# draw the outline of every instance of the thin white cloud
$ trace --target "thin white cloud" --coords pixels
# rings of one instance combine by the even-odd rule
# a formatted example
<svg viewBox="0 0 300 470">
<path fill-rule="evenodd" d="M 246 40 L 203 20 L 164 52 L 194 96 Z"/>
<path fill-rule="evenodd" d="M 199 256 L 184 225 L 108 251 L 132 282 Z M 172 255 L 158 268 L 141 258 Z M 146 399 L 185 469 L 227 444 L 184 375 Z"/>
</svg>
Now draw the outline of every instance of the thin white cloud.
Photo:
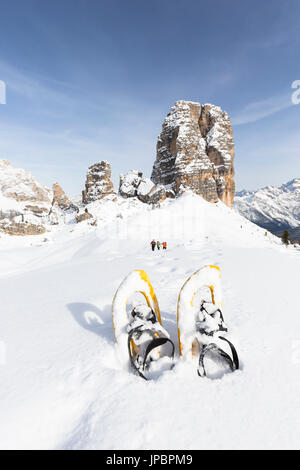
<svg viewBox="0 0 300 470">
<path fill-rule="evenodd" d="M 272 115 L 282 110 L 293 106 L 291 99 L 291 93 L 287 93 L 281 95 L 273 96 L 269 98 L 259 101 L 247 104 L 242 110 L 232 117 L 232 124 L 237 126 L 248 123 L 255 122 L 259 120 Z"/>
<path fill-rule="evenodd" d="M 11 90 L 15 93 L 31 100 L 39 98 L 39 99 L 52 101 L 54 100 L 55 102 L 63 100 L 63 103 L 67 97 L 67 95 L 59 92 L 50 87 L 45 86 L 40 80 L 33 78 L 33 77 L 2 61 L 0 61 L 0 66 L 1 78 L 5 80 L 8 90 Z"/>
<path fill-rule="evenodd" d="M 40 76 L 36 74 L 21 70 L 5 62 L 0 60 L 0 79 L 5 81 L 7 90 L 7 100 L 9 104 L 10 92 L 30 101 L 32 108 L 36 107 L 42 115 L 46 115 L 60 118 L 68 114 L 68 110 L 79 109 L 83 107 L 101 112 L 107 110 L 107 103 L 104 103 L 102 99 L 97 101 L 89 96 L 88 92 L 83 88 L 75 87 L 73 84 L 62 81 L 54 80 L 50 77 Z"/>
</svg>

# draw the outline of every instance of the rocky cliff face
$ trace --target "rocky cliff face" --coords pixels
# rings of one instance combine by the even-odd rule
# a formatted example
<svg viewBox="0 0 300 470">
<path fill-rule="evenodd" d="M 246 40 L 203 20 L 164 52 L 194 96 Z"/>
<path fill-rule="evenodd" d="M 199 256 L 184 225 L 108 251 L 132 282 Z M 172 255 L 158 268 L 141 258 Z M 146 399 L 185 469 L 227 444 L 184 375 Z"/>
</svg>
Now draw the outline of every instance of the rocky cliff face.
<svg viewBox="0 0 300 470">
<path fill-rule="evenodd" d="M 8 223 L 1 223 L 0 226 L 0 230 L 4 233 L 8 234 L 9 235 L 21 236 L 36 235 L 40 235 L 46 232 L 46 230 L 44 226 L 25 222 L 14 222 L 12 221 Z"/>
<path fill-rule="evenodd" d="M 163 185 L 156 185 L 148 178 L 143 177 L 143 173 L 137 170 L 130 170 L 126 175 L 121 174 L 120 177 L 119 193 L 123 198 L 137 197 L 141 201 L 148 204 L 156 204 L 163 201 L 166 197 L 166 191 Z"/>
<path fill-rule="evenodd" d="M 137 196 L 137 194 L 138 188 L 142 180 L 143 174 L 143 173 L 137 170 L 129 170 L 126 175 L 125 173 L 120 175 L 119 192 L 120 195 L 125 198 L 133 197 Z"/>
<path fill-rule="evenodd" d="M 75 205 L 70 201 L 66 194 L 61 187 L 57 182 L 53 184 L 52 189 L 53 193 L 52 206 L 58 205 L 57 206 L 62 210 L 68 210 L 73 208 L 74 210 L 75 206 Z"/>
<path fill-rule="evenodd" d="M 94 201 L 104 198 L 104 197 L 114 193 L 113 184 L 111 180 L 111 167 L 109 163 L 105 161 L 101 161 L 89 167 L 86 180 L 85 189 L 82 193 L 82 200 L 84 204 L 87 204 Z"/>
<path fill-rule="evenodd" d="M 7 160 L 0 160 L 0 231 L 12 235 L 33 235 L 40 234 L 45 232 L 44 222 L 48 219 L 48 215 L 51 207 L 52 191 L 41 184 L 28 172 L 23 169 L 14 168 Z"/>
<path fill-rule="evenodd" d="M 92 214 L 89 213 L 87 207 L 83 213 L 77 215 L 76 218 L 76 222 L 79 223 L 85 221 L 86 221 L 93 218 Z"/>
<path fill-rule="evenodd" d="M 76 207 L 68 198 L 58 183 L 54 184 L 52 190 L 41 184 L 27 171 L 23 169 L 15 168 L 6 160 L 0 160 L 0 231 L 12 235 L 38 235 L 47 231 L 51 226 L 60 223 L 65 223 L 65 211 L 69 209 L 76 209 Z"/>
<path fill-rule="evenodd" d="M 234 170 L 233 166 L 234 156 L 234 146 L 230 119 L 227 113 L 222 111 L 219 107 L 209 104 L 202 105 L 198 103 L 183 101 L 177 101 L 165 119 L 162 127 L 162 131 L 158 138 L 157 147 L 157 155 L 151 177 L 154 183 L 165 185 L 168 191 L 173 191 L 177 196 L 186 190 L 191 190 L 211 202 L 215 202 L 220 199 L 231 208 L 234 196 Z"/>
</svg>

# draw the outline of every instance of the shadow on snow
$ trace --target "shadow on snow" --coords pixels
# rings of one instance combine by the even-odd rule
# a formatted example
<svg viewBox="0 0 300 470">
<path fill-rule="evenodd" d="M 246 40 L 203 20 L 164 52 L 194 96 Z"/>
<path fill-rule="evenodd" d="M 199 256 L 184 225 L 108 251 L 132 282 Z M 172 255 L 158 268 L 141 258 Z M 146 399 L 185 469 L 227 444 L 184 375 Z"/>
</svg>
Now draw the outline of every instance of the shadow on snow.
<svg viewBox="0 0 300 470">
<path fill-rule="evenodd" d="M 101 310 L 96 306 L 89 303 L 79 302 L 67 304 L 67 307 L 71 313 L 76 322 L 83 328 L 93 333 L 106 339 L 109 343 L 114 343 L 114 337 L 111 316 L 111 306 L 107 305 Z"/>
</svg>

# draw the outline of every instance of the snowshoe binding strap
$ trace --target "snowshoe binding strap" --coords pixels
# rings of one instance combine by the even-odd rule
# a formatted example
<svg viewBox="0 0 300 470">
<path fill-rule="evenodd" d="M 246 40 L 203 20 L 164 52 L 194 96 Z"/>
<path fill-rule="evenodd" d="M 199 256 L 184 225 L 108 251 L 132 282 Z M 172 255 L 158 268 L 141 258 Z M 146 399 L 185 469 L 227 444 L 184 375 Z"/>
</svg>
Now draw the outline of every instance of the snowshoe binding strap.
<svg viewBox="0 0 300 470">
<path fill-rule="evenodd" d="M 225 360 L 229 366 L 232 372 L 239 368 L 239 362 L 237 353 L 235 348 L 232 343 L 223 337 L 218 338 L 227 342 L 230 347 L 232 353 L 232 357 L 222 349 L 214 343 L 210 343 L 204 346 L 200 354 L 197 372 L 200 377 L 206 377 L 206 372 L 204 364 L 204 359 L 207 353 L 211 351 L 215 352 L 221 356 Z"/>
<path fill-rule="evenodd" d="M 227 339 L 225 337 L 219 336 L 219 340 L 220 339 L 226 342 L 229 346 L 231 350 L 233 361 L 234 369 L 232 370 L 238 370 L 239 368 L 239 360 L 237 352 L 233 344 Z"/>
<path fill-rule="evenodd" d="M 145 313 L 141 312 L 140 310 L 141 306 L 134 308 L 131 313 L 131 315 L 133 319 L 138 318 L 151 322 L 153 324 L 154 324 L 158 321 L 157 320 L 155 313 L 152 308 L 146 315 L 146 319 L 145 317 Z"/>
<path fill-rule="evenodd" d="M 212 336 L 217 332 L 224 332 L 224 333 L 228 331 L 226 324 L 225 326 L 224 318 L 222 312 L 219 308 L 212 313 L 209 312 L 205 306 L 209 302 L 202 301 L 200 308 L 200 312 L 205 312 L 204 314 L 207 316 L 212 318 L 216 320 L 218 314 L 219 316 L 219 320 L 214 330 L 208 331 L 206 327 L 201 327 L 201 324 L 206 323 L 201 321 L 196 322 L 197 330 L 198 330 L 200 334 L 204 334 L 208 336 Z"/>
<path fill-rule="evenodd" d="M 160 338 L 155 338 L 151 341 L 147 347 L 144 358 L 143 364 L 143 368 L 144 370 L 147 364 L 147 359 L 151 351 L 152 351 L 156 348 L 164 344 L 169 343 L 171 344 L 172 348 L 171 356 L 170 356 L 172 360 L 174 359 L 175 347 L 173 342 L 168 338 L 158 337 Z"/>
<path fill-rule="evenodd" d="M 142 333 L 142 327 L 139 327 L 132 329 L 128 336 L 128 351 L 131 365 L 141 378 L 148 380 L 148 379 L 143 373 L 147 366 L 147 360 L 149 355 L 154 349 L 163 345 L 169 342 L 172 347 L 171 358 L 173 362 L 174 357 L 175 349 L 174 343 L 170 339 L 162 337 L 154 338 L 148 345 L 145 352 L 144 359 L 137 356 L 137 361 L 140 365 L 139 368 L 136 364 L 136 361 L 132 354 L 131 341 L 133 337 L 136 333 Z"/>
<path fill-rule="evenodd" d="M 135 328 L 129 333 L 128 338 L 128 350 L 130 361 L 130 363 L 133 369 L 137 372 L 139 376 L 146 380 L 148 379 L 141 373 L 140 369 L 136 366 L 134 358 L 132 353 L 131 342 L 132 339 L 135 333 L 141 332 L 141 327 L 136 327 L 138 328 Z"/>
</svg>

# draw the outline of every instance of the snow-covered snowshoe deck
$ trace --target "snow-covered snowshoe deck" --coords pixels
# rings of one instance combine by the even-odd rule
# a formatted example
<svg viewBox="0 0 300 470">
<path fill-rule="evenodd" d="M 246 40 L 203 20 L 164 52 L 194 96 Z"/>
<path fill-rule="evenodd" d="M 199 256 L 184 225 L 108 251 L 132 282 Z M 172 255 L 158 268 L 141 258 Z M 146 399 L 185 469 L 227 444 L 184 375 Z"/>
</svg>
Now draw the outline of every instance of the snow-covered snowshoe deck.
<svg viewBox="0 0 300 470">
<path fill-rule="evenodd" d="M 187 280 L 182 287 L 179 294 L 177 312 L 178 334 L 180 353 L 185 359 L 190 360 L 199 357 L 197 371 L 199 376 L 203 377 L 207 375 L 207 371 L 205 365 L 205 360 L 209 355 L 214 362 L 222 360 L 227 364 L 232 372 L 239 368 L 239 360 L 235 347 L 228 339 L 223 336 L 227 334 L 228 329 L 225 323 L 221 309 L 222 305 L 222 299 L 220 278 L 221 278 L 219 266 L 208 265 L 198 270 L 191 276 Z M 203 288 L 209 289 L 211 297 L 211 301 L 206 301 L 200 298 L 198 307 L 195 302 L 195 295 Z"/>
<path fill-rule="evenodd" d="M 160 313 L 158 303 L 153 288 L 145 271 L 139 270 L 134 270 L 122 282 L 115 295 L 112 306 L 112 317 L 115 336 L 118 346 L 119 357 L 123 363 L 127 363 L 129 355 L 130 364 L 140 377 L 146 380 L 155 378 L 167 368 L 171 368 L 173 365 L 175 347 L 167 332 L 162 326 Z M 129 315 L 126 310 L 128 300 L 133 294 L 139 292 L 144 296 L 147 303 L 138 305 L 133 308 Z M 128 355 L 125 351 L 125 341 L 127 345 Z"/>
</svg>

